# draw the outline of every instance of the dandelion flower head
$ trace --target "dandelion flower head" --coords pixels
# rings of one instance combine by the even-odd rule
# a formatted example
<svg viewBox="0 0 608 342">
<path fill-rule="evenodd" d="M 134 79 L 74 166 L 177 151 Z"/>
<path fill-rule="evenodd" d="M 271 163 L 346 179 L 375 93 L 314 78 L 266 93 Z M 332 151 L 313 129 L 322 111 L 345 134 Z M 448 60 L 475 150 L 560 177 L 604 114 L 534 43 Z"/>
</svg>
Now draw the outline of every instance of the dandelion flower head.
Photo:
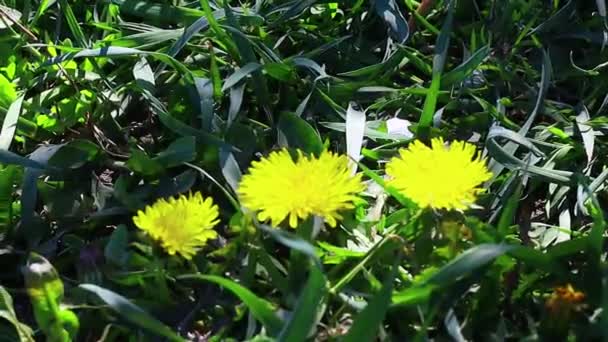
<svg viewBox="0 0 608 342">
<path fill-rule="evenodd" d="M 483 190 L 477 186 L 491 178 L 491 173 L 487 168 L 484 160 L 476 156 L 476 149 L 474 145 L 459 140 L 446 147 L 442 138 L 432 139 L 431 148 L 419 141 L 412 142 L 408 147 L 399 151 L 399 156 L 394 158 L 387 164 L 386 172 L 392 179 L 388 182 L 401 193 L 423 208 L 428 207 L 436 209 L 449 209 L 464 210 L 474 203 L 478 193 Z"/>
<path fill-rule="evenodd" d="M 307 157 L 299 150 L 297 161 L 293 159 L 287 150 L 274 151 L 267 157 L 252 163 L 248 174 L 243 177 L 239 189 L 240 199 L 245 207 L 258 212 L 258 220 L 263 221 L 270 220 L 273 226 L 278 226 L 285 218 L 289 216 L 289 225 L 293 228 L 297 227 L 298 219 L 306 220 L 311 215 L 322 216 L 330 226 L 335 227 L 337 220 L 341 219 L 340 211 L 353 208 L 352 202 L 365 187 L 361 180 L 361 175 L 352 175 L 349 169 L 347 157 L 326 151 L 322 152 L 319 157 L 312 156 Z"/>
<path fill-rule="evenodd" d="M 585 299 L 585 294 L 581 292 L 576 290 L 571 284 L 567 284 L 564 286 L 555 287 L 554 291 L 547 300 L 545 304 L 547 308 L 554 314 L 568 314 L 571 310 L 575 310 L 580 307 Z"/>
<path fill-rule="evenodd" d="M 217 237 L 217 232 L 212 228 L 218 223 L 219 209 L 213 202 L 211 197 L 205 198 L 198 192 L 187 196 L 182 195 L 177 198 L 161 199 L 137 213 L 133 220 L 136 226 L 145 232 L 153 239 L 159 242 L 164 249 L 171 255 L 179 254 L 189 261 L 206 242 Z"/>
</svg>

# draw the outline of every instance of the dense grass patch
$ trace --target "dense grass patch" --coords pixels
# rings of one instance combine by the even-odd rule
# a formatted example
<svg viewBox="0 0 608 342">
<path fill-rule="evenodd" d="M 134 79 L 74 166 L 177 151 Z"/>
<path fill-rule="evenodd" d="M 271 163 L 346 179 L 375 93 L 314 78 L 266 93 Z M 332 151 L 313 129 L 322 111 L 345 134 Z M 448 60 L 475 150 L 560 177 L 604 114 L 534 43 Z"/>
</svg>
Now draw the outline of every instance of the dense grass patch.
<svg viewBox="0 0 608 342">
<path fill-rule="evenodd" d="M 608 271 L 604 246 L 607 166 L 605 133 L 608 129 L 608 26 L 605 1 L 475 0 L 239 0 L 97 0 L 0 0 L 0 267 L 0 340 L 5 341 L 208 341 L 303 341 L 516 340 L 600 340 L 608 338 Z"/>
</svg>

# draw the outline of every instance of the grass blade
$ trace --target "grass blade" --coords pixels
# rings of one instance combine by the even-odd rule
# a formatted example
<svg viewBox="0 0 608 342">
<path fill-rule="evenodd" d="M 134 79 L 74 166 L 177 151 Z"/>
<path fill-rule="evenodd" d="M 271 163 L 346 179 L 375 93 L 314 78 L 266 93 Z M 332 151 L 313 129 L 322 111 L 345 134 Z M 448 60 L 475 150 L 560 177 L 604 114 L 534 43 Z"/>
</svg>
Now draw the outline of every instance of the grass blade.
<svg viewBox="0 0 608 342">
<path fill-rule="evenodd" d="M 272 304 L 264 299 L 259 297 L 246 288 L 231 280 L 217 276 L 207 275 L 193 274 L 191 275 L 181 275 L 176 278 L 179 280 L 200 280 L 214 283 L 223 287 L 230 291 L 245 303 L 255 318 L 259 320 L 269 331 L 273 335 L 277 333 L 281 330 L 283 323 L 276 313 L 276 310 Z"/>
<path fill-rule="evenodd" d="M 435 55 L 433 61 L 432 77 L 430 87 L 424 102 L 423 111 L 419 123 L 417 134 L 420 139 L 425 140 L 429 139 L 430 129 L 436 109 L 438 96 L 441 85 L 441 79 L 446 60 L 450 40 L 450 36 L 452 32 L 452 26 L 454 7 L 454 2 L 456 1 L 450 0 L 448 6 L 448 13 L 436 42 L 435 51 Z"/>
<path fill-rule="evenodd" d="M 126 320 L 146 330 L 159 336 L 164 337 L 171 341 L 185 341 L 170 328 L 157 320 L 145 311 L 124 297 L 112 291 L 93 284 L 81 284 L 78 287 L 94 294 L 99 297 L 102 301 L 119 314 Z"/>
</svg>

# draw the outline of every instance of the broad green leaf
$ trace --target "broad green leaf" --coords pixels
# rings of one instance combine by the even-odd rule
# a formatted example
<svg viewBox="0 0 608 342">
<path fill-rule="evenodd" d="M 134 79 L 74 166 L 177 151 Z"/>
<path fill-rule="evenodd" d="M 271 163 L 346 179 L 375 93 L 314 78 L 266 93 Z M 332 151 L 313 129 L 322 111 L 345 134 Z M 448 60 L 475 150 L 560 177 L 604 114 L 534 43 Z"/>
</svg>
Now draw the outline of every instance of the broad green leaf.
<svg viewBox="0 0 608 342">
<path fill-rule="evenodd" d="M 151 67 L 146 58 L 142 56 L 137 63 L 133 66 L 133 75 L 135 79 L 137 84 L 141 87 L 149 91 L 154 91 L 156 84 L 155 77 Z"/>
<path fill-rule="evenodd" d="M 443 267 L 436 273 L 428 279 L 427 284 L 432 284 L 438 286 L 443 286 L 448 285 L 462 278 L 467 276 L 472 272 L 494 260 L 496 258 L 514 249 L 514 246 L 503 244 L 480 244 L 468 250 L 461 254 L 449 263 Z"/>
<path fill-rule="evenodd" d="M 126 164 L 131 170 L 140 174 L 145 175 L 156 175 L 162 173 L 165 169 L 162 163 L 154 159 L 149 157 L 146 153 L 137 149 L 132 149 L 130 157 Z"/>
<path fill-rule="evenodd" d="M 242 175 L 242 173 L 238 164 L 235 158 L 232 153 L 228 150 L 224 148 L 220 148 L 220 166 L 224 177 L 234 192 L 238 192 L 238 188 Z"/>
<path fill-rule="evenodd" d="M 279 141 L 282 146 L 287 146 L 291 148 L 296 148 L 308 153 L 312 153 L 318 155 L 323 151 L 323 145 L 320 136 L 314 128 L 303 119 L 291 113 L 286 112 L 281 115 L 278 125 Z"/>
<path fill-rule="evenodd" d="M 96 159 L 100 155 L 100 150 L 98 145 L 88 140 L 79 140 L 73 140 L 62 146 L 57 152 L 52 155 L 48 161 L 48 165 L 51 167 L 55 167 L 61 169 L 76 169 L 81 167 L 87 163 Z"/>
<path fill-rule="evenodd" d="M 292 66 L 284 63 L 280 63 L 268 63 L 263 66 L 265 72 L 270 76 L 280 81 L 287 82 L 293 79 L 295 75 L 295 71 Z"/>
<path fill-rule="evenodd" d="M 434 285 L 425 285 L 423 286 L 413 286 L 395 293 L 393 294 L 392 299 L 392 305 L 397 307 L 404 306 L 404 307 L 416 305 L 421 304 L 428 301 L 431 297 L 434 292 L 438 287 Z"/>
<path fill-rule="evenodd" d="M 111 235 L 105 247 L 104 251 L 104 255 L 107 260 L 119 266 L 124 266 L 127 262 L 129 257 L 128 246 L 128 231 L 126 225 L 119 225 L 114 231 Z"/>
<path fill-rule="evenodd" d="M 112 40 L 104 40 L 102 44 L 111 44 L 111 46 L 144 49 L 152 47 L 178 38 L 182 35 L 183 31 L 180 29 L 171 30 L 167 29 L 155 29 L 155 30 L 123 36 Z"/>
<path fill-rule="evenodd" d="M 258 63 L 253 62 L 247 64 L 240 68 L 235 71 L 234 73 L 224 80 L 224 83 L 221 91 L 225 91 L 231 88 L 237 84 L 246 77 L 255 72 L 260 70 L 263 66 Z"/>
<path fill-rule="evenodd" d="M 165 168 L 169 168 L 179 166 L 192 161 L 196 158 L 196 142 L 194 136 L 186 136 L 177 139 L 170 144 L 168 148 L 157 155 L 153 160 L 157 162 Z"/>
<path fill-rule="evenodd" d="M 206 132 L 212 132 L 212 128 L 214 113 L 214 92 L 213 81 L 207 78 L 195 77 L 194 82 L 197 97 L 197 106 L 199 109 L 199 118 L 201 125 L 202 130 Z"/>
<path fill-rule="evenodd" d="M 146 21 L 176 24 L 181 23 L 190 23 L 204 16 L 204 12 L 199 10 L 180 6 L 172 6 L 172 5 L 150 2 L 146 0 L 112 0 L 112 2 L 118 5 L 122 13 L 134 16 L 142 19 Z"/>
<path fill-rule="evenodd" d="M 318 260 L 314 246 L 307 240 L 301 237 L 290 232 L 264 225 L 258 225 L 258 228 L 262 230 L 268 234 L 272 238 L 278 242 L 289 248 L 305 255 L 314 260 Z"/>
</svg>

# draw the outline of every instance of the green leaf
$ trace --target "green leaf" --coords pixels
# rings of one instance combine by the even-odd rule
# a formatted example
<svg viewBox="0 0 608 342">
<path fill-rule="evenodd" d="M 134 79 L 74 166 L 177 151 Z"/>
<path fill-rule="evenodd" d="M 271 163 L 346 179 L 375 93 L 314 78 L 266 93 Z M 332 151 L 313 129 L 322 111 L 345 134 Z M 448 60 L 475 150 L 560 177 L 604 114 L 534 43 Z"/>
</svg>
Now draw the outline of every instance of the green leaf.
<svg viewBox="0 0 608 342">
<path fill-rule="evenodd" d="M 20 322 L 17 317 L 13 305 L 13 300 L 11 296 L 8 292 L 4 287 L 0 286 L 0 316 L 11 323 L 18 335 L 20 342 L 34 342 L 33 333 L 32 329 L 28 326 Z"/>
<path fill-rule="evenodd" d="M 279 141 L 282 146 L 288 146 L 291 148 L 296 148 L 308 153 L 312 153 L 319 156 L 323 149 L 323 144 L 317 131 L 304 120 L 297 116 L 291 113 L 285 112 L 280 117 L 278 125 Z"/>
<path fill-rule="evenodd" d="M 5 150 L 9 149 L 13 140 L 15 132 L 17 128 L 17 123 L 19 122 L 22 106 L 24 99 L 24 95 L 15 100 L 11 100 L 12 104 L 10 106 L 5 116 L 2 124 L 2 128 L 0 132 L 0 149 Z M 0 75 L 0 106 L 2 106 L 2 84 L 1 78 L 4 76 Z"/>
<path fill-rule="evenodd" d="M 176 278 L 179 280 L 200 280 L 215 283 L 225 288 L 230 291 L 240 299 L 249 309 L 254 317 L 262 323 L 269 332 L 273 335 L 277 334 L 281 330 L 283 323 L 276 313 L 276 310 L 272 303 L 260 297 L 241 285 L 231 280 L 217 276 L 196 274 L 192 274 L 190 275 L 181 275 Z"/>
<path fill-rule="evenodd" d="M 241 31 L 233 12 L 228 2 L 224 2 L 224 8 L 229 26 L 224 27 L 230 30 L 232 39 L 238 50 L 238 54 L 233 51 L 233 57 L 242 64 L 254 63 L 258 60 L 254 52 L 253 45 Z M 261 71 L 256 71 L 252 73 L 253 83 L 253 88 L 260 104 L 265 112 L 270 123 L 273 123 L 273 118 L 268 108 L 270 104 L 270 99 L 267 80 L 262 74 Z"/>
<path fill-rule="evenodd" d="M 561 265 L 555 260 L 557 259 L 556 254 L 546 253 L 540 251 L 530 247 L 520 246 L 509 251 L 508 254 L 509 255 L 517 260 L 537 269 L 556 274 L 563 275 L 567 273 Z M 581 248 L 580 250 L 584 249 L 584 244 L 580 244 Z M 556 246 L 562 245 L 561 243 Z M 569 242 L 575 240 L 570 240 Z"/>
<path fill-rule="evenodd" d="M 496 126 L 491 128 L 488 134 L 486 144 L 489 155 L 502 165 L 514 170 L 521 170 L 540 178 L 554 183 L 570 185 L 572 179 L 573 173 L 569 171 L 564 171 L 545 168 L 533 165 L 529 162 L 517 158 L 514 154 L 517 147 L 521 146 L 526 148 L 532 153 L 538 156 L 544 155 L 531 141 L 518 133 L 499 126 Z M 505 139 L 510 141 L 502 147 L 498 142 L 498 139 Z"/>
<path fill-rule="evenodd" d="M 151 102 L 151 108 L 158 117 L 162 124 L 175 133 L 182 136 L 194 136 L 199 144 L 209 144 L 221 147 L 227 147 L 234 150 L 234 148 L 221 139 L 207 132 L 204 132 L 194 128 L 180 121 L 169 114 L 160 101 L 149 92 L 143 90 L 142 95 Z"/>
<path fill-rule="evenodd" d="M 376 338 L 379 326 L 380 326 L 391 303 L 393 283 L 397 274 L 398 266 L 399 262 L 395 262 L 390 273 L 385 280 L 382 288 L 372 299 L 367 305 L 354 319 L 353 324 L 348 333 L 342 340 L 342 342 L 373 341 Z"/>
<path fill-rule="evenodd" d="M 237 84 L 246 77 L 253 73 L 262 69 L 262 65 L 253 61 L 252 63 L 249 63 L 238 69 L 224 81 L 224 84 L 221 91 L 225 91 L 231 88 Z"/>
<path fill-rule="evenodd" d="M 301 237 L 290 232 L 264 225 L 258 225 L 258 228 L 269 234 L 269 236 L 278 242 L 289 248 L 305 255 L 314 260 L 318 260 L 314 246 L 308 241 Z"/>
<path fill-rule="evenodd" d="M 196 158 L 196 139 L 192 136 L 186 136 L 177 139 L 172 143 L 171 143 L 167 149 L 157 155 L 158 156 L 153 159 L 165 168 L 169 168 L 179 166 L 192 161 Z"/>
<path fill-rule="evenodd" d="M 137 149 L 132 149 L 130 157 L 126 164 L 131 170 L 140 174 L 145 175 L 156 175 L 162 173 L 165 169 L 163 165 L 155 159 L 151 158 L 144 152 Z"/>
<path fill-rule="evenodd" d="M 199 119 L 201 123 L 201 127 L 203 131 L 208 132 L 212 132 L 212 128 L 214 113 L 214 92 L 213 81 L 207 78 L 195 77 L 194 82 L 198 103 L 195 103 L 199 109 Z"/>
<path fill-rule="evenodd" d="M 547 52 L 543 49 L 543 60 L 540 86 L 536 98 L 535 105 L 522 126 L 517 133 L 521 137 L 525 137 L 528 133 L 539 112 L 540 112 L 543 106 L 544 100 L 549 87 L 552 74 L 552 67 L 551 60 Z M 503 151 L 497 151 L 502 156 L 513 161 L 518 159 L 514 157 L 514 155 L 520 145 L 526 146 L 528 145 L 521 144 L 520 139 L 509 142 L 501 149 Z M 488 164 L 490 169 L 494 175 L 499 175 L 505 166 L 509 167 L 504 162 L 495 157 L 496 162 Z M 496 148 L 497 143 L 488 136 L 487 141 L 488 152 L 492 155 L 492 149 Z M 489 136 L 494 132 L 499 131 L 502 127 L 493 127 L 490 131 Z M 543 170 L 538 170 L 532 165 L 530 165 L 534 171 L 540 171 L 540 176 L 543 177 Z M 550 178 L 552 178 L 557 175 L 546 175 Z M 564 174 L 565 178 L 570 178 L 570 175 Z M 515 164 L 521 165 L 522 163 L 515 161 Z M 562 182 L 566 181 L 563 177 L 560 181 Z M 527 167 L 529 163 L 524 163 Z"/>
<path fill-rule="evenodd" d="M 0 74 L 0 107 L 9 108 L 11 105 L 17 98 L 16 86 L 2 74 Z"/>
<path fill-rule="evenodd" d="M 264 65 L 264 69 L 268 75 L 280 81 L 287 82 L 293 79 L 295 75 L 295 71 L 293 67 L 284 63 L 280 63 L 269 63 Z"/>
<path fill-rule="evenodd" d="M 404 307 L 421 304 L 429 300 L 434 291 L 436 290 L 437 286 L 433 285 L 424 285 L 422 286 L 413 286 L 411 287 L 393 294 L 392 299 L 392 305 L 399 307 L 404 306 Z"/>
<path fill-rule="evenodd" d="M 88 140 L 82 140 L 73 140 L 59 149 L 56 153 L 52 155 L 48 161 L 48 166 L 55 167 L 62 169 L 76 169 L 81 167 L 87 163 L 96 159 L 100 153 L 100 149 L 98 145 Z"/>
<path fill-rule="evenodd" d="M 220 166 L 224 177 L 234 192 L 238 192 L 238 188 L 242 175 L 242 173 L 236 160 L 232 153 L 228 149 L 224 148 L 220 148 Z"/>
<path fill-rule="evenodd" d="M 592 228 L 590 233 L 588 237 L 589 245 L 588 250 L 590 255 L 595 258 L 595 262 L 600 262 L 602 252 L 602 248 L 604 244 L 604 233 L 606 229 L 607 225 L 605 220 L 603 211 L 599 205 L 593 194 L 591 197 L 593 201 L 592 203 L 588 205 L 588 210 L 593 220 Z"/>
<path fill-rule="evenodd" d="M 154 91 L 156 84 L 155 77 L 151 67 L 146 58 L 142 56 L 134 66 L 133 69 L 133 75 L 137 84 L 142 88 L 152 92 Z"/>
<path fill-rule="evenodd" d="M 453 18 L 454 6 L 455 0 L 450 0 L 449 4 L 447 17 L 444 22 L 443 26 L 435 44 L 435 55 L 433 61 L 432 79 L 430 87 L 424 103 L 422 115 L 420 119 L 417 134 L 421 139 L 426 140 L 428 137 L 435 113 L 439 91 L 440 91 L 441 79 L 449 46 Z"/>
<path fill-rule="evenodd" d="M 17 167 L 13 165 L 9 165 L 0 170 L 0 233 L 5 233 L 12 226 L 13 214 L 13 189 L 17 173 Z"/>
<path fill-rule="evenodd" d="M 120 315 L 127 321 L 148 331 L 149 332 L 161 337 L 165 337 L 171 341 L 186 341 L 170 328 L 159 321 L 142 309 L 124 297 L 114 292 L 93 284 L 81 284 L 79 287 L 98 296 L 101 300 L 113 310 Z"/>
<path fill-rule="evenodd" d="M 462 278 L 467 276 L 474 271 L 492 261 L 496 258 L 514 249 L 514 246 L 503 244 L 480 244 L 464 252 L 442 268 L 427 280 L 426 284 L 433 284 L 439 286 L 443 286 L 448 285 Z"/>
<path fill-rule="evenodd" d="M 509 229 L 513 223 L 513 218 L 516 217 L 516 211 L 518 207 L 521 200 L 522 190 L 522 183 L 519 177 L 515 179 L 514 190 L 507 200 L 505 205 L 503 206 L 502 210 L 497 226 L 497 231 L 503 239 L 510 231 Z"/>
<path fill-rule="evenodd" d="M 331 287 L 330 291 L 332 294 L 336 294 L 360 272 L 365 269 L 365 267 L 380 257 L 392 252 L 400 247 L 401 239 L 395 235 L 387 235 L 372 247 L 366 254 L 364 258 L 355 265 Z"/>
<path fill-rule="evenodd" d="M 66 0 L 60 0 L 60 11 L 64 14 L 69 27 L 74 37 L 78 43 L 82 47 L 88 47 L 88 43 L 83 32 L 80 24 L 76 18 L 73 11 L 71 7 Z"/>
<path fill-rule="evenodd" d="M 306 341 L 316 325 L 319 317 L 319 312 L 323 306 L 323 302 L 327 293 L 326 279 L 316 263 L 311 263 L 310 273 L 308 281 L 298 300 L 297 304 L 294 311 L 284 326 L 278 338 L 278 341 L 292 342 Z"/>
<path fill-rule="evenodd" d="M 116 229 L 111 235 L 109 240 L 105 247 L 104 251 L 104 255 L 107 260 L 119 266 L 124 266 L 127 262 L 129 257 L 128 246 L 128 231 L 126 225 L 119 225 Z"/>
<path fill-rule="evenodd" d="M 209 0 L 200 0 L 201 7 L 203 8 L 205 17 L 211 29 L 216 35 L 218 40 L 224 45 L 225 45 L 228 51 L 233 58 L 238 61 L 240 57 L 234 42 L 216 20 L 220 17 L 217 12 L 212 12 L 211 8 L 209 4 Z"/>
<path fill-rule="evenodd" d="M 490 52 L 490 46 L 484 46 L 478 50 L 464 62 L 452 70 L 442 76 L 441 81 L 441 85 L 444 89 L 449 86 L 463 81 L 474 72 L 485 59 L 489 56 Z"/>
</svg>

